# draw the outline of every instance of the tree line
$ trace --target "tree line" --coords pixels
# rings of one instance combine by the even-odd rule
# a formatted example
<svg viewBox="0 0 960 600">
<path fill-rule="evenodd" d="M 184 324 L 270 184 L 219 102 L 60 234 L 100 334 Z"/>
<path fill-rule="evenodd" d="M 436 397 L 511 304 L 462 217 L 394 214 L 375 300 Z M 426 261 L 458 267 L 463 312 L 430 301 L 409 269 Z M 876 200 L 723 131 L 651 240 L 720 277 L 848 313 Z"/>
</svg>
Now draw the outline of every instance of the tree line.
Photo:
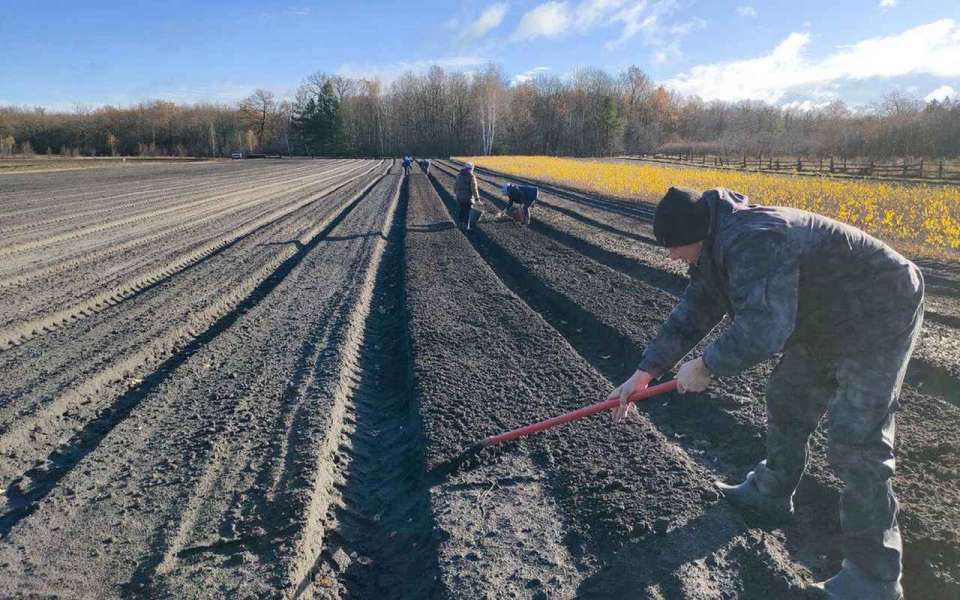
<svg viewBox="0 0 960 600">
<path fill-rule="evenodd" d="M 842 156 L 883 159 L 895 157 L 953 158 L 960 156 L 960 99 L 924 102 L 899 92 L 890 93 L 865 109 L 852 110 L 839 100 L 814 109 L 780 107 L 757 101 L 722 102 L 678 95 L 657 84 L 635 66 L 615 75 L 593 68 L 580 69 L 570 77 L 542 76 L 513 85 L 498 66 L 490 65 L 477 72 L 448 71 L 436 66 L 421 74 L 408 72 L 385 87 L 380 81 L 316 73 L 303 80 L 293 99 L 281 99 L 269 90 L 258 89 L 237 104 L 180 104 L 158 100 L 127 107 L 76 108 L 72 111 L 50 111 L 40 108 L 0 107 L 0 155 L 36 153 L 75 156 L 228 156 L 233 152 L 326 156 L 444 156 L 460 154 L 537 154 L 583 156 L 675 152 L 744 155 Z"/>
</svg>

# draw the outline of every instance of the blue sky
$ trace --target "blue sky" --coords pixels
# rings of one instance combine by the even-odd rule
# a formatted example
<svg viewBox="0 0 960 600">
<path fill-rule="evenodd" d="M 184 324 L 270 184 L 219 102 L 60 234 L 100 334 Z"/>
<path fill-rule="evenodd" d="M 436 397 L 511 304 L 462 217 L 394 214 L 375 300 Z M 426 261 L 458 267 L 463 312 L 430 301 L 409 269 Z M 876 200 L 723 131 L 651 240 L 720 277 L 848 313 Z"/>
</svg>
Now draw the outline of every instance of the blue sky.
<svg viewBox="0 0 960 600">
<path fill-rule="evenodd" d="M 672 89 L 710 99 L 756 99 L 782 105 L 817 106 L 838 98 L 855 105 L 866 104 L 894 88 L 921 98 L 954 95 L 960 90 L 960 0 L 741 0 L 734 2 L 695 0 L 483 0 L 398 2 L 248 1 L 46 1 L 0 0 L 0 39 L 4 45 L 0 66 L 0 103 L 70 109 L 75 105 L 126 105 L 148 99 L 232 102 L 260 86 L 289 97 L 303 78 L 316 71 L 391 80 L 406 69 L 421 70 L 432 64 L 470 72 L 494 61 L 516 80 L 542 73 L 567 76 L 580 66 L 592 66 L 615 72 L 633 64 Z"/>
</svg>

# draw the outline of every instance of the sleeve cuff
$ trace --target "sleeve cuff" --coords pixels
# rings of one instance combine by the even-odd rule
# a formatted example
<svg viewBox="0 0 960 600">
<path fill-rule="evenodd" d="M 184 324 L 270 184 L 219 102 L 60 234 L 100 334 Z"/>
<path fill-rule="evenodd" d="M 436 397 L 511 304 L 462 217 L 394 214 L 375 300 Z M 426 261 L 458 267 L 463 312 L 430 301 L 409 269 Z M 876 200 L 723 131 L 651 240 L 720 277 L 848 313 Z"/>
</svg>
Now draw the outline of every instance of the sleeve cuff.
<svg viewBox="0 0 960 600">
<path fill-rule="evenodd" d="M 705 365 L 714 376 L 729 376 L 738 373 L 739 369 L 732 365 L 724 364 L 724 362 L 720 357 L 720 353 L 712 342 L 704 351 L 702 358 Z"/>
</svg>

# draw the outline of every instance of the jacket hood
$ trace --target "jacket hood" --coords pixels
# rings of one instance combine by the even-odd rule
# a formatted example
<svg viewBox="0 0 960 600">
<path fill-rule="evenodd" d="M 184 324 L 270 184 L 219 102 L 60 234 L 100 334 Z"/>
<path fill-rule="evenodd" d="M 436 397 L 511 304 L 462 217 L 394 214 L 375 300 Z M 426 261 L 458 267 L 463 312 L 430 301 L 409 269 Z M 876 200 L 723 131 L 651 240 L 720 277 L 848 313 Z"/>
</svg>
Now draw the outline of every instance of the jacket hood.
<svg viewBox="0 0 960 600">
<path fill-rule="evenodd" d="M 712 239 L 717 231 L 719 223 L 724 217 L 732 214 L 740 210 L 746 209 L 750 206 L 749 199 L 747 196 L 726 188 L 720 187 L 708 190 L 703 193 L 703 199 L 707 202 L 710 209 L 710 223 L 708 231 L 708 239 Z"/>
</svg>

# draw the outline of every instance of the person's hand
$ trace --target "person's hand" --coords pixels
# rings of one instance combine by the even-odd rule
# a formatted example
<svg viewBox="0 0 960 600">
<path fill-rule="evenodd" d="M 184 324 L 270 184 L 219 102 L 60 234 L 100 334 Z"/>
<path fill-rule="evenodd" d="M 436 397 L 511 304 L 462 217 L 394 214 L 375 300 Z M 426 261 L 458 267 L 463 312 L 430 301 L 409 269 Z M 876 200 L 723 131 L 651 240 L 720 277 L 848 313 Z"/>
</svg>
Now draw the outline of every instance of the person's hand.
<svg viewBox="0 0 960 600">
<path fill-rule="evenodd" d="M 683 364 L 678 371 L 677 376 L 677 389 L 680 393 L 695 392 L 704 392 L 709 386 L 712 379 L 712 373 L 705 364 L 701 356 Z"/>
<path fill-rule="evenodd" d="M 608 396 L 607 400 L 619 399 L 619 405 L 612 415 L 613 422 L 616 424 L 623 422 L 624 418 L 628 416 L 632 416 L 637 413 L 637 409 L 632 403 L 628 403 L 629 398 L 636 392 L 645 389 L 653 379 L 653 375 L 647 372 L 638 369 L 631 377 L 619 386 Z"/>
</svg>

